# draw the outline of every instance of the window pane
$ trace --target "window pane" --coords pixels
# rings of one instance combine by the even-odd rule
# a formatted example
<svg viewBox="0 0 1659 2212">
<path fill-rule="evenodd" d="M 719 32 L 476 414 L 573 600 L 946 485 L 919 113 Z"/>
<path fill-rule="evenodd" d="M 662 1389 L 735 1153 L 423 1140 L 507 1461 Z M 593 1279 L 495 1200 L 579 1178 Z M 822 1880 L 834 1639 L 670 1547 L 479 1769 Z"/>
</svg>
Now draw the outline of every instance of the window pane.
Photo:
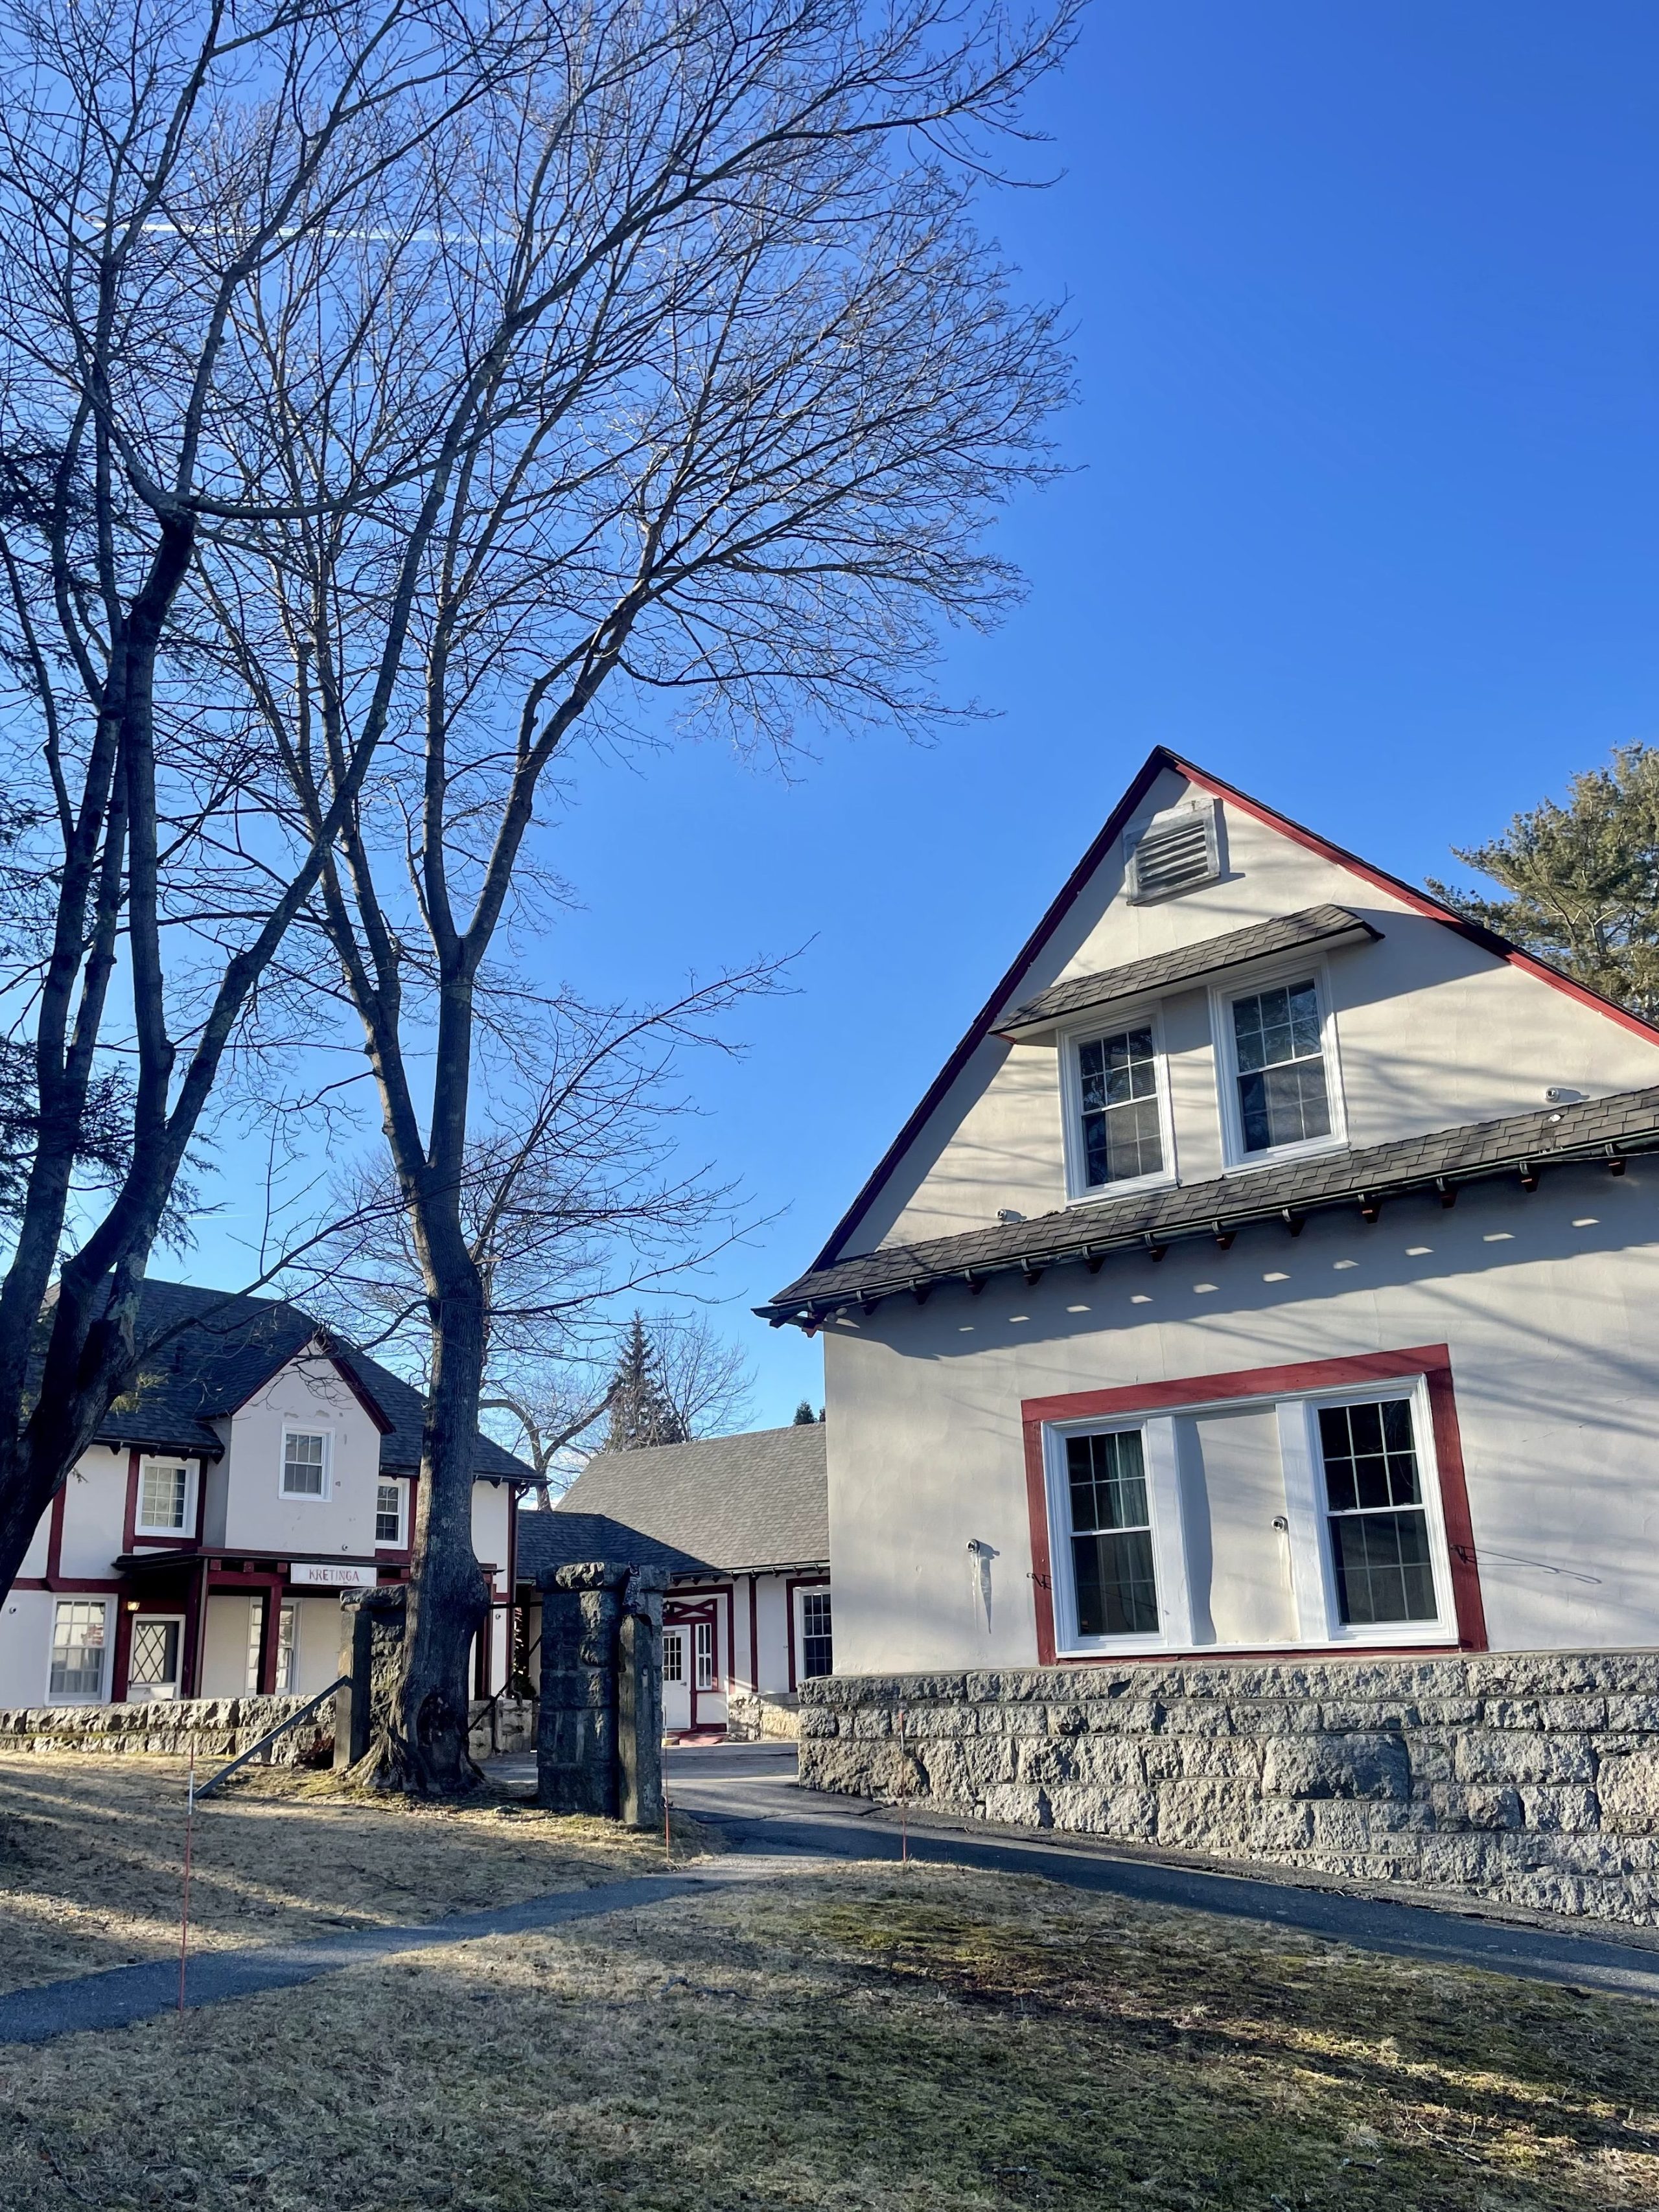
<svg viewBox="0 0 1659 2212">
<path fill-rule="evenodd" d="M 715 1681 L 713 1624 L 706 1622 L 694 1623 L 694 1644 L 696 1664 L 696 1686 L 699 1691 L 714 1688 Z"/>
<path fill-rule="evenodd" d="M 291 1694 L 295 1689 L 296 1675 L 296 1613 L 294 1605 L 283 1605 L 280 1610 L 275 1688 L 277 1694 Z"/>
<path fill-rule="evenodd" d="M 1164 1164 L 1158 1098 L 1157 1067 L 1152 1029 L 1141 1028 L 1080 1046 L 1079 1057 L 1085 1182 L 1091 1188 L 1162 1171 Z"/>
<path fill-rule="evenodd" d="M 679 1683 L 684 1680 L 684 1638 L 682 1631 L 665 1630 L 663 1640 L 663 1676 L 665 1682 Z"/>
<path fill-rule="evenodd" d="M 179 1654 L 180 1624 L 175 1620 L 139 1619 L 134 1623 L 129 1675 L 131 1686 L 176 1692 L 179 1679 Z"/>
<path fill-rule="evenodd" d="M 284 1440 L 283 1490 L 287 1494 L 321 1497 L 324 1490 L 324 1437 L 320 1435 L 290 1433 Z"/>
<path fill-rule="evenodd" d="M 1353 1626 L 1432 1620 L 1437 1615 L 1427 1522 L 1415 1449 L 1409 1399 L 1319 1408 L 1319 1426 L 1340 1619 Z"/>
<path fill-rule="evenodd" d="M 188 1477 L 185 1467 L 173 1465 L 146 1465 L 142 1472 L 139 1508 L 139 1525 L 148 1530 L 183 1530 L 185 1524 Z"/>
<path fill-rule="evenodd" d="M 802 1644 L 800 1673 L 804 1679 L 830 1674 L 833 1670 L 831 1624 L 831 1601 L 829 1591 L 805 1591 L 801 1597 Z"/>
<path fill-rule="evenodd" d="M 1242 1127 L 1245 1150 L 1253 1152 L 1328 1135 L 1331 1127 L 1316 987 L 1310 982 L 1262 992 L 1233 1002 L 1233 1018 Z"/>
<path fill-rule="evenodd" d="M 1073 1544 L 1079 1634 L 1088 1636 L 1154 1633 L 1158 1625 L 1152 1544 L 1149 1529 L 1109 1534 L 1073 1536 Z"/>
<path fill-rule="evenodd" d="M 1104 1434 L 1076 1436 L 1066 1438 L 1067 1466 L 1073 1534 L 1146 1527 L 1148 1520 L 1141 1434 L 1138 1430 Z"/>
<path fill-rule="evenodd" d="M 1418 1510 L 1332 1516 L 1331 1526 L 1340 1615 L 1345 1623 L 1358 1626 L 1434 1620 L 1437 1613 L 1425 1512 Z"/>
<path fill-rule="evenodd" d="M 395 1482 L 378 1485 L 375 1531 L 376 1544 L 398 1545 L 402 1540 L 402 1486 Z"/>
<path fill-rule="evenodd" d="M 60 1601 L 55 1607 L 49 1686 L 52 1694 L 97 1697 L 102 1692 L 106 1610 L 103 1601 Z"/>
</svg>

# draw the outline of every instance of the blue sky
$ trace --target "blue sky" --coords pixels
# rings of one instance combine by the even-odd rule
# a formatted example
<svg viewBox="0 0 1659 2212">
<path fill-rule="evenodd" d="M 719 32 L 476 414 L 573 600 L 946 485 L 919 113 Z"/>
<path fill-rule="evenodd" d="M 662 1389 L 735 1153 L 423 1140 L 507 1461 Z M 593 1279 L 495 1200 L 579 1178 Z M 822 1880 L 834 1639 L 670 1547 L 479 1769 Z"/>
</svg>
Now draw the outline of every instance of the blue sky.
<svg viewBox="0 0 1659 2212">
<path fill-rule="evenodd" d="M 591 997 L 650 995 L 698 969 L 806 945 L 790 995 L 747 1012 L 745 1058 L 697 1066 L 701 1146 L 779 1219 L 699 1285 L 760 1366 L 756 1421 L 784 1420 L 821 1378 L 818 1348 L 746 1314 L 808 1261 L 1152 744 L 1166 742 L 1412 879 L 1449 870 L 1449 845 L 1476 842 L 1619 742 L 1653 737 L 1659 717 L 1659 10 L 1634 5 L 1284 4 L 1282 0 L 1098 0 L 1072 64 L 1038 100 L 1054 188 L 988 197 L 984 216 L 1032 295 L 1070 300 L 1081 398 L 1057 429 L 1073 476 L 1007 517 L 999 537 L 1030 580 L 1025 607 L 992 639 L 951 644 L 946 687 L 997 715 L 926 750 L 884 737 L 832 744 L 789 785 L 710 747 L 581 766 L 556 855 L 584 904 L 555 927 L 547 958 Z M 208 1237 L 204 1268 L 233 1265 Z"/>
</svg>

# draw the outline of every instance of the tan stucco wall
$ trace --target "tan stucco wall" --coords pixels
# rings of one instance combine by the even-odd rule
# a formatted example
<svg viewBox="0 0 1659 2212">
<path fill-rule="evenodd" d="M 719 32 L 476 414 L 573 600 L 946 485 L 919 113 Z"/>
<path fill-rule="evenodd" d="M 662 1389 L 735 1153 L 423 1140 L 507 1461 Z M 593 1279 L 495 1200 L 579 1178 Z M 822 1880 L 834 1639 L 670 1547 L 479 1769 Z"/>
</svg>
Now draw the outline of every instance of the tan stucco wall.
<svg viewBox="0 0 1659 2212">
<path fill-rule="evenodd" d="M 1444 926 L 1233 806 L 1224 807 L 1228 872 L 1216 884 L 1163 903 L 1134 907 L 1123 897 L 1121 846 L 1109 854 L 1017 995 L 1324 902 L 1346 905 L 1383 932 L 1382 940 L 1326 953 L 1349 1139 L 1355 1147 L 1536 1109 L 1551 1085 L 1595 1096 L 1659 1082 L 1659 1045 L 1534 975 L 1477 950 Z M 849 1242 L 849 1252 L 987 1227 L 1003 1207 L 1036 1216 L 1066 1205 L 1058 1051 L 1054 1044 L 1011 1046 L 994 1038 L 982 1044 Z M 1201 988 L 1170 996 L 1163 1004 L 1177 1169 L 1183 1182 L 1208 1179 L 1224 1168 L 1208 996 Z M 1166 775 L 1145 812 L 1179 799 L 1185 786 Z"/>
<path fill-rule="evenodd" d="M 1390 1204 L 1370 1228 L 1350 1214 L 1313 1217 L 1297 1240 L 1276 1226 L 1244 1231 L 1228 1253 L 1202 1241 L 1174 1246 L 1160 1265 L 1136 1255 L 1110 1260 L 1093 1278 L 1078 1265 L 1054 1268 L 1029 1290 L 1017 1275 L 994 1277 L 980 1296 L 943 1286 L 921 1308 L 902 1297 L 824 1332 L 831 1539 L 838 1674 L 1033 1663 L 1036 1649 L 1020 1400 L 1440 1342 L 1449 1343 L 1488 1630 L 1498 1650 L 1659 1644 L 1659 1164 L 1636 1163 L 1621 1179 L 1590 1169 L 1556 1168 L 1530 1197 L 1509 1184 L 1472 1187 L 1449 1212 L 1421 1199 Z M 970 1539 L 994 1546 L 992 1619 L 986 1624 L 967 1549 Z"/>
</svg>

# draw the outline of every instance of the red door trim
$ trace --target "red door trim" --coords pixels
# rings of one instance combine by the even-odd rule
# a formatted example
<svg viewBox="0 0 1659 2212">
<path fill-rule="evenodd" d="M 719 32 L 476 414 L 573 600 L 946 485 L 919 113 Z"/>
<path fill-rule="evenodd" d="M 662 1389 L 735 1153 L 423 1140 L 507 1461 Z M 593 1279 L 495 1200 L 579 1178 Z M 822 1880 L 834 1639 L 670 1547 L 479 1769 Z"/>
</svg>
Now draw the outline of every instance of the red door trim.
<svg viewBox="0 0 1659 2212">
<path fill-rule="evenodd" d="M 1182 1409 L 1232 1399 L 1266 1399 L 1423 1376 L 1428 1393 L 1457 1630 L 1457 1645 L 1402 1647 L 1402 1655 L 1445 1649 L 1486 1650 L 1487 1638 L 1448 1346 L 1443 1344 L 1026 1400 L 1021 1405 L 1038 1659 L 1042 1666 L 1056 1663 L 1056 1645 L 1042 1431 L 1047 1424 Z M 1194 1652 L 1164 1652 L 1068 1657 L 1066 1664 L 1164 1663 Z M 1386 1647 L 1344 1645 L 1314 1647 L 1334 1656 L 1387 1656 Z M 1298 1645 L 1227 1657 L 1310 1656 L 1310 1647 Z"/>
</svg>

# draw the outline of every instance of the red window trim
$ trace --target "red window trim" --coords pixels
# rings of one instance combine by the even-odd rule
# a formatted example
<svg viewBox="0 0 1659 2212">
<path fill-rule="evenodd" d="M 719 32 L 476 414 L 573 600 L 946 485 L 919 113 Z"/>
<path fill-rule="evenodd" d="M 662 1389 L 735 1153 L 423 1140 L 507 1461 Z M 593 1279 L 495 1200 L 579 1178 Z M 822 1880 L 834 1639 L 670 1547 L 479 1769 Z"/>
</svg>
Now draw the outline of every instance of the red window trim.
<svg viewBox="0 0 1659 2212">
<path fill-rule="evenodd" d="M 1228 1400 L 1268 1399 L 1423 1376 L 1429 1400 L 1457 1630 L 1456 1645 L 1402 1647 L 1401 1654 L 1455 1649 L 1485 1651 L 1488 1645 L 1448 1346 L 1442 1344 L 1022 1401 L 1021 1406 L 1039 1664 L 1054 1665 L 1057 1657 L 1042 1431 L 1048 1424 L 1177 1410 Z M 1388 1647 L 1343 1645 L 1273 1647 L 1259 1653 L 1227 1653 L 1229 1658 L 1310 1656 L 1314 1650 L 1336 1655 L 1386 1656 Z M 1192 1650 L 1068 1656 L 1066 1664 L 1163 1662 L 1205 1654 L 1204 1646 Z"/>
</svg>

